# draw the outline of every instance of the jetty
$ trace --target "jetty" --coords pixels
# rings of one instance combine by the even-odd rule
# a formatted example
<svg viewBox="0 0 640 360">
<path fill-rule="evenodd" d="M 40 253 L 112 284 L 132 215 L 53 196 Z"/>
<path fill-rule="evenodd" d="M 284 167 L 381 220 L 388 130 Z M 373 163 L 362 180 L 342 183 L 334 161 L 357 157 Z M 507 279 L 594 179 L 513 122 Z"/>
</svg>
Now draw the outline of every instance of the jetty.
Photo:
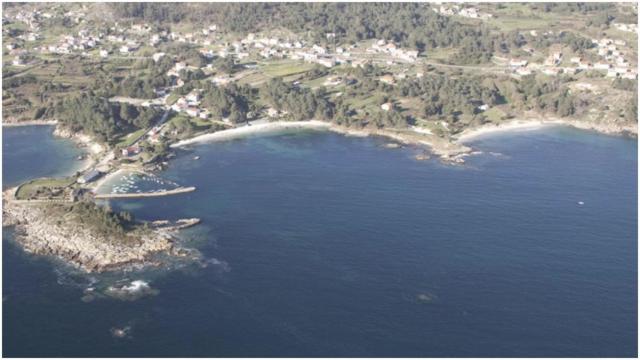
<svg viewBox="0 0 640 360">
<path fill-rule="evenodd" d="M 152 197 L 165 196 L 195 191 L 197 187 L 179 187 L 179 188 L 154 192 L 127 193 L 115 193 L 101 194 L 97 194 L 93 197 L 96 199 L 125 198 L 129 198 Z"/>
</svg>

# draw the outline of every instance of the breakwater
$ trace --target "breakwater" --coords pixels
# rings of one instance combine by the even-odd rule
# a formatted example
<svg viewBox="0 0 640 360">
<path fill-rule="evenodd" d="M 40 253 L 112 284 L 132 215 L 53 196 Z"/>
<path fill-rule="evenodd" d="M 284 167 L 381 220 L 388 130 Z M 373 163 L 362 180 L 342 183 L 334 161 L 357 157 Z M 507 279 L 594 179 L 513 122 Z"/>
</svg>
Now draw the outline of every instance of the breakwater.
<svg viewBox="0 0 640 360">
<path fill-rule="evenodd" d="M 124 198 L 131 198 L 152 197 L 165 196 L 195 191 L 197 189 L 194 187 L 179 187 L 179 188 L 154 192 L 127 193 L 119 193 L 99 194 L 95 195 L 96 199 Z"/>
</svg>

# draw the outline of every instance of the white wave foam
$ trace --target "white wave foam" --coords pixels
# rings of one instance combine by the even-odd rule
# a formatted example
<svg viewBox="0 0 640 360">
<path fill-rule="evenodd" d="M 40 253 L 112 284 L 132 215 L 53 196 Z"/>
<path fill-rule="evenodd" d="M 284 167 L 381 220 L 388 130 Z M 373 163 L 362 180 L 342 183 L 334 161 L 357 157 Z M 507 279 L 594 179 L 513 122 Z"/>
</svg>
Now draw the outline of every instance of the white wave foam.
<svg viewBox="0 0 640 360">
<path fill-rule="evenodd" d="M 152 288 L 146 281 L 142 280 L 133 280 L 129 284 L 121 286 L 122 287 L 112 286 L 109 287 L 103 292 L 107 295 L 120 300 L 130 301 L 134 301 L 146 296 L 158 295 L 159 291 Z"/>
</svg>

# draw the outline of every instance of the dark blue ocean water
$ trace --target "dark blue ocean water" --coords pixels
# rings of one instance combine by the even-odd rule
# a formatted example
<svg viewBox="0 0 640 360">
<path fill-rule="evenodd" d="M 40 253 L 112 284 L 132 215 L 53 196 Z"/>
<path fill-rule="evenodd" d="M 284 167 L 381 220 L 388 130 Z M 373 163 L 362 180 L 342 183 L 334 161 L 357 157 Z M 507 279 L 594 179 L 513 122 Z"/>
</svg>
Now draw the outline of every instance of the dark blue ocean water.
<svg viewBox="0 0 640 360">
<path fill-rule="evenodd" d="M 82 166 L 82 162 L 75 159 L 84 152 L 74 146 L 72 140 L 56 138 L 52 134 L 55 126 L 27 126 L 23 127 L 2 127 L 3 177 L 3 187 L 15 186 L 24 181 L 39 177 L 49 177 L 69 175 Z"/>
<path fill-rule="evenodd" d="M 25 255 L 8 241 L 3 241 L 3 350 L 5 356 L 502 356 L 636 356 L 637 347 L 637 141 L 605 136 L 564 128 L 556 128 L 486 138 L 473 144 L 485 153 L 469 159 L 464 167 L 444 166 L 435 161 L 414 161 L 415 148 L 384 149 L 383 140 L 345 137 L 330 133 L 300 133 L 200 145 L 182 152 L 162 176 L 186 186 L 196 186 L 198 191 L 173 197 L 112 202 L 112 207 L 130 209 L 140 219 L 200 217 L 204 223 L 189 233 L 205 257 L 224 262 L 227 266 L 189 267 L 165 273 L 155 271 L 127 276 L 148 281 L 160 294 L 131 302 L 109 299 L 81 302 L 82 288 L 61 284 L 60 265 Z M 131 325 L 131 338 L 113 339 L 110 327 Z"/>
</svg>

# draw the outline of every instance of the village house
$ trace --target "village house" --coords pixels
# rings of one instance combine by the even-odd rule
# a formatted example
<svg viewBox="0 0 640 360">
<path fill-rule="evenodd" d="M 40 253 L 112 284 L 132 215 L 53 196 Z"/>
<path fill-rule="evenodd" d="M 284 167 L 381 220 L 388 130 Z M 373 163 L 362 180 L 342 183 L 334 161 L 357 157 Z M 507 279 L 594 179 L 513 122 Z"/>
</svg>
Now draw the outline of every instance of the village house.
<svg viewBox="0 0 640 360">
<path fill-rule="evenodd" d="M 127 157 L 134 156 L 140 153 L 141 151 L 141 147 L 138 145 L 134 145 L 123 149 L 121 151 L 122 156 Z"/>
<path fill-rule="evenodd" d="M 336 66 L 336 59 L 332 57 L 327 56 L 323 56 L 321 57 L 317 57 L 319 58 L 315 61 L 319 64 L 329 68 L 334 66 L 335 64 Z"/>
<path fill-rule="evenodd" d="M 542 70 L 542 71 L 545 75 L 554 76 L 558 75 L 560 73 L 560 69 L 555 67 L 547 67 Z"/>
<path fill-rule="evenodd" d="M 188 104 L 191 105 L 198 105 L 199 103 L 200 98 L 200 94 L 199 92 L 194 90 L 195 91 L 190 92 L 185 98 Z"/>
<path fill-rule="evenodd" d="M 557 65 L 561 62 L 562 58 L 562 53 L 560 52 L 552 52 L 547 59 L 545 59 L 544 65 L 549 66 L 553 66 Z"/>
<path fill-rule="evenodd" d="M 181 112 L 186 110 L 188 108 L 188 104 L 185 98 L 179 98 L 171 107 L 171 109 L 177 112 Z"/>
<path fill-rule="evenodd" d="M 206 109 L 202 109 L 199 114 L 198 116 L 202 119 L 207 119 L 211 116 L 210 112 Z"/>
<path fill-rule="evenodd" d="M 226 74 L 222 74 L 217 76 L 212 79 L 211 78 L 211 82 L 217 85 L 225 85 L 232 81 L 230 76 Z"/>
<path fill-rule="evenodd" d="M 200 110 L 196 107 L 191 106 L 186 109 L 186 113 L 190 116 L 194 117 L 198 117 Z"/>
<path fill-rule="evenodd" d="M 123 54 L 128 54 L 135 51 L 139 48 L 139 45 L 136 43 L 132 42 L 128 42 L 127 44 L 120 47 L 119 51 Z"/>
<path fill-rule="evenodd" d="M 583 70 L 587 70 L 591 68 L 592 68 L 592 64 L 590 62 L 582 61 L 579 63 L 578 64 L 577 68 Z"/>
<path fill-rule="evenodd" d="M 155 53 L 152 55 L 152 59 L 155 61 L 153 62 L 158 62 L 160 59 L 166 55 L 164 52 L 157 52 L 159 53 Z"/>
<path fill-rule="evenodd" d="M 157 45 L 161 42 L 161 38 L 160 35 L 156 34 L 153 34 L 150 39 L 150 45 L 155 47 Z"/>
<path fill-rule="evenodd" d="M 17 66 L 24 66 L 26 63 L 25 57 L 23 54 L 19 54 L 13 59 L 12 64 L 12 65 Z"/>
<path fill-rule="evenodd" d="M 621 31 L 630 32 L 637 32 L 638 25 L 636 24 L 627 24 L 615 23 L 613 24 L 615 28 Z"/>
<path fill-rule="evenodd" d="M 480 105 L 477 109 L 482 112 L 483 112 L 489 109 L 489 105 L 485 104 L 481 105 Z"/>
<path fill-rule="evenodd" d="M 395 84 L 395 80 L 393 76 L 391 75 L 384 75 L 378 78 L 379 81 L 390 85 L 394 85 Z"/>
<path fill-rule="evenodd" d="M 393 103 L 389 102 L 387 102 L 381 105 L 381 109 L 385 111 L 389 111 L 393 109 L 394 107 Z"/>
<path fill-rule="evenodd" d="M 606 77 L 616 78 L 618 75 L 617 71 L 614 69 L 609 69 L 606 74 Z"/>
<path fill-rule="evenodd" d="M 326 49 L 318 45 L 314 44 L 312 47 L 312 50 L 318 54 L 326 54 Z"/>
<path fill-rule="evenodd" d="M 516 68 L 521 67 L 525 67 L 528 65 L 528 61 L 525 59 L 511 59 L 509 62 L 509 66 Z"/>
<path fill-rule="evenodd" d="M 593 65 L 594 69 L 605 70 L 607 70 L 611 68 L 613 66 L 607 63 L 602 62 L 598 62 Z"/>
<path fill-rule="evenodd" d="M 85 174 L 85 175 L 80 176 L 76 181 L 80 184 L 84 184 L 92 182 L 96 180 L 102 176 L 102 174 L 100 171 L 93 169 Z"/>
</svg>

